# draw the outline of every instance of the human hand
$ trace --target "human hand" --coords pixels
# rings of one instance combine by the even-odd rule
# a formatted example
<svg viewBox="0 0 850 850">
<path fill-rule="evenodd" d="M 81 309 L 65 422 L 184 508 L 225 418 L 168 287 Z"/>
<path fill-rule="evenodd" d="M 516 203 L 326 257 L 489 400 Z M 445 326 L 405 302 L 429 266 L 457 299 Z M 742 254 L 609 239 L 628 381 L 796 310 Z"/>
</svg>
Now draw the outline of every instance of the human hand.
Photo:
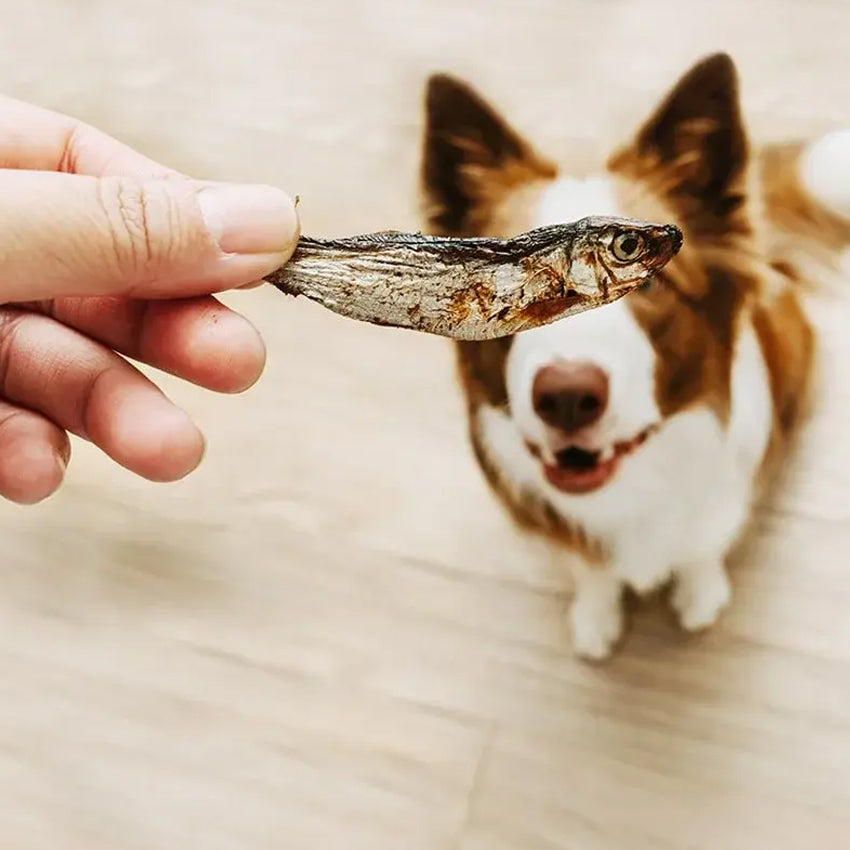
<svg viewBox="0 0 850 850">
<path fill-rule="evenodd" d="M 117 463 L 152 481 L 174 481 L 188 474 L 202 461 L 204 438 L 188 417 L 124 357 L 147 364 L 216 392 L 241 392 L 258 380 L 266 360 L 263 340 L 247 320 L 220 304 L 211 294 L 255 283 L 288 260 L 301 234 L 293 202 L 278 189 L 197 182 L 152 161 L 97 130 L 68 117 L 0 96 L 0 496 L 21 503 L 39 502 L 60 487 L 70 455 L 69 432 L 92 442 Z"/>
</svg>

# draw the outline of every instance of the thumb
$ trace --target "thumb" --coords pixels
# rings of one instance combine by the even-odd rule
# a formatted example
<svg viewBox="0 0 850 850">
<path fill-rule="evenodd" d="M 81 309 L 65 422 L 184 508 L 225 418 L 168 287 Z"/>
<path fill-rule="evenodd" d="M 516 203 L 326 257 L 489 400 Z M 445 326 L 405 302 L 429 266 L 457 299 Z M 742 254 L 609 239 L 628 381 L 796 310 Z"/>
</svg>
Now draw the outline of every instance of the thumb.
<svg viewBox="0 0 850 850">
<path fill-rule="evenodd" d="M 141 298 L 191 297 L 246 285 L 265 276 L 289 260 L 301 233 L 293 200 L 274 187 L 203 183 L 181 178 L 135 180 L 117 177 L 97 177 L 40 171 L 0 170 L 0 303 L 66 296 L 118 294 Z"/>
</svg>

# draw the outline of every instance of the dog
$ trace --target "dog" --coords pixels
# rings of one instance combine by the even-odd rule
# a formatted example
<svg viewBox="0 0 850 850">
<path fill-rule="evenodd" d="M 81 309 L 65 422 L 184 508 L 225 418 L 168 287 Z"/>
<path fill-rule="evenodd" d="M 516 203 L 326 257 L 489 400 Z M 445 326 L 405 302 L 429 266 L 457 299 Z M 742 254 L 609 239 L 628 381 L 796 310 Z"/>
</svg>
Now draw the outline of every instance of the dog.
<svg viewBox="0 0 850 850">
<path fill-rule="evenodd" d="M 711 628 L 731 600 L 727 558 L 751 520 L 754 507 L 785 458 L 809 407 L 818 341 L 806 308 L 806 295 L 828 269 L 834 271 L 850 235 L 850 132 L 837 131 L 817 139 L 752 146 L 741 111 L 738 72 L 728 53 L 705 56 L 683 75 L 629 140 L 612 153 L 598 173 L 572 175 L 542 153 L 467 82 L 440 72 L 427 78 L 421 171 L 424 226 L 431 234 L 504 237 L 536 227 L 593 215 L 619 215 L 680 226 L 685 247 L 655 280 L 617 302 L 501 340 L 454 343 L 473 453 L 490 487 L 519 527 L 550 539 L 571 573 L 574 592 L 569 616 L 575 653 L 586 660 L 605 660 L 619 644 L 624 631 L 623 594 L 627 588 L 639 596 L 669 585 L 671 605 L 684 631 Z"/>
</svg>

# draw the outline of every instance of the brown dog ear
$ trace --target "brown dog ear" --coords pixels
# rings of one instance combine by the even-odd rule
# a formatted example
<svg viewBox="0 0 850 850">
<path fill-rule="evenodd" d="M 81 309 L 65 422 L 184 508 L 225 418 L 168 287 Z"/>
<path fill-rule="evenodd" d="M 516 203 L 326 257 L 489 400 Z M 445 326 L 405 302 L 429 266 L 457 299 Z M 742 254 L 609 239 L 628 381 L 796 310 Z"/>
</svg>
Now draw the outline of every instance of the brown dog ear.
<svg viewBox="0 0 850 850">
<path fill-rule="evenodd" d="M 555 167 L 540 158 L 524 138 L 500 116 L 497 111 L 468 85 L 446 74 L 437 74 L 430 77 L 426 86 L 424 147 L 422 166 L 422 183 L 427 207 L 426 216 L 432 228 L 438 232 L 456 235 L 474 235 L 485 227 L 494 206 L 505 191 L 524 182 L 555 175 Z"/>
<path fill-rule="evenodd" d="M 745 177 L 748 158 L 748 143 L 740 110 L 738 77 L 732 58 L 724 53 L 716 53 L 702 60 L 682 77 L 638 133 L 630 148 L 616 155 L 610 163 L 613 170 L 622 170 L 645 178 L 651 173 L 659 180 L 666 196 L 682 213 L 691 225 L 710 230 L 729 228 L 729 219 L 743 205 L 745 198 Z"/>
</svg>

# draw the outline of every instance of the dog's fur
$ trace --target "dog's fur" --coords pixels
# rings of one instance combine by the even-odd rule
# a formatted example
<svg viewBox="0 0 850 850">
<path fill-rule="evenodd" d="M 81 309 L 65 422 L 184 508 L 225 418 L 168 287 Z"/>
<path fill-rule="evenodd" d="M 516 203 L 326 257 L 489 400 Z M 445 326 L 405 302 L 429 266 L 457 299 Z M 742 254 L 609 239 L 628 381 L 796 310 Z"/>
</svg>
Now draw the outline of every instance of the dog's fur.
<svg viewBox="0 0 850 850">
<path fill-rule="evenodd" d="M 456 344 L 461 385 L 466 396 L 472 447 L 488 481 L 515 520 L 524 528 L 544 534 L 559 546 L 575 581 L 571 619 L 576 652 L 591 659 L 607 657 L 623 632 L 622 589 L 627 586 L 642 594 L 673 579 L 672 603 L 684 629 L 710 627 L 731 598 L 725 559 L 749 520 L 755 499 L 788 445 L 804 411 L 817 346 L 802 300 L 806 288 L 832 269 L 850 237 L 850 133 L 838 133 L 818 141 L 751 147 L 740 112 L 737 73 L 729 56 L 716 53 L 687 72 L 628 144 L 610 156 L 602 173 L 581 178 L 565 175 L 464 82 L 439 74 L 428 82 L 423 167 L 425 217 L 429 232 L 458 235 L 505 235 L 590 214 L 611 214 L 679 224 L 685 235 L 684 248 L 655 284 L 616 303 L 501 341 Z M 612 478 L 598 489 L 582 494 L 564 492 L 548 483 L 542 460 L 554 461 L 549 432 L 532 408 L 531 385 L 539 368 L 557 360 L 592 361 L 608 373 L 609 404 L 591 436 L 595 447 L 610 446 L 652 428 L 649 439 L 622 458 Z"/>
</svg>

